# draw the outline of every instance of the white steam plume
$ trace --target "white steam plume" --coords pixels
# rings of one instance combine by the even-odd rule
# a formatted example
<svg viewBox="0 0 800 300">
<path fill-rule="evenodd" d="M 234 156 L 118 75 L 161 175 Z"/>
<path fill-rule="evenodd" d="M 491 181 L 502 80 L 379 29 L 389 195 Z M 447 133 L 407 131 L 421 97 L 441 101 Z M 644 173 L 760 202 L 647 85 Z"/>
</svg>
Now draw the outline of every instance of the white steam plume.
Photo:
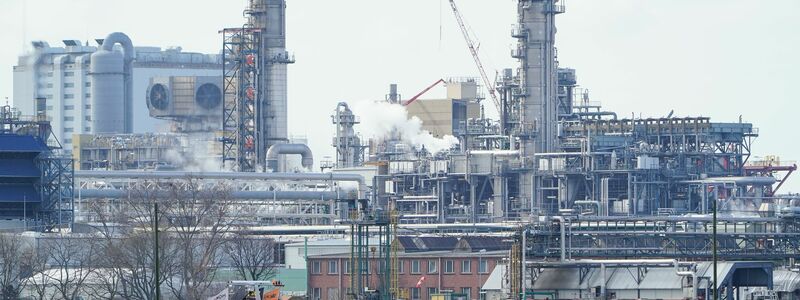
<svg viewBox="0 0 800 300">
<path fill-rule="evenodd" d="M 360 101 L 351 106 L 355 115 L 359 116 L 361 120 L 361 124 L 358 128 L 362 135 L 368 137 L 381 138 L 389 135 L 396 130 L 400 135 L 402 140 L 411 145 L 418 147 L 424 146 L 429 152 L 434 153 L 439 151 L 448 149 L 459 142 L 457 138 L 451 135 L 447 135 L 441 138 L 434 137 L 430 132 L 422 129 L 422 121 L 415 116 L 409 118 L 407 110 L 402 105 L 379 101 Z"/>
<path fill-rule="evenodd" d="M 222 171 L 222 167 L 221 158 L 213 154 L 212 146 L 214 142 L 212 133 L 189 133 L 186 136 L 181 149 L 170 149 L 165 154 L 167 160 L 174 165 L 185 171 L 196 172 L 213 172 Z"/>
</svg>

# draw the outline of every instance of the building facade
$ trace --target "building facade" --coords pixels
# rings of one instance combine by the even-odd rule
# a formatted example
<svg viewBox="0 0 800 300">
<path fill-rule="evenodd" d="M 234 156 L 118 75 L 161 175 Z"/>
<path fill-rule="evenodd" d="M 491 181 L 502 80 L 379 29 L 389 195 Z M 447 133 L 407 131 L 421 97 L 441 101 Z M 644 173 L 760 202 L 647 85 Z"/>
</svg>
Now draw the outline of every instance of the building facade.
<svg viewBox="0 0 800 300">
<path fill-rule="evenodd" d="M 51 47 L 47 42 L 39 41 L 32 42 L 33 51 L 18 58 L 18 62 L 13 69 L 13 105 L 26 115 L 36 115 L 36 98 L 42 98 L 46 101 L 45 112 L 51 121 L 54 134 L 68 152 L 72 148 L 73 134 L 93 133 L 91 114 L 92 85 L 90 73 L 91 55 L 99 48 L 76 40 L 63 40 L 64 47 Z M 219 76 L 221 72 L 220 55 L 185 52 L 179 47 L 163 50 L 158 47 L 135 47 L 135 56 L 132 67 L 133 109 L 133 131 L 139 133 L 143 132 L 166 131 L 168 122 L 150 117 L 146 101 L 146 92 L 151 78 L 161 76 Z"/>
<path fill-rule="evenodd" d="M 362 280 L 367 289 L 377 291 L 395 285 L 399 290 L 396 298 L 413 300 L 430 299 L 437 295 L 450 294 L 452 299 L 482 299 L 482 288 L 495 268 L 509 255 L 510 245 L 495 237 L 423 237 L 401 236 L 395 240 L 399 249 L 391 273 L 397 275 L 395 284 L 384 282 L 383 262 L 376 258 L 361 262 L 362 274 L 366 274 Z M 349 253 L 309 255 L 307 259 L 308 281 L 307 295 L 313 300 L 332 300 L 347 299 L 350 292 L 352 270 L 357 270 L 358 266 L 352 266 Z"/>
<path fill-rule="evenodd" d="M 476 119 L 481 117 L 481 111 L 479 100 L 482 98 L 478 92 L 478 85 L 474 79 L 451 79 L 446 82 L 447 88 L 447 94 L 446 99 L 422 99 L 411 102 L 406 107 L 409 117 L 418 117 L 422 122 L 422 129 L 431 133 L 434 137 L 441 138 L 447 135 L 451 135 L 457 137 L 462 136 L 465 132 L 468 119 Z"/>
</svg>

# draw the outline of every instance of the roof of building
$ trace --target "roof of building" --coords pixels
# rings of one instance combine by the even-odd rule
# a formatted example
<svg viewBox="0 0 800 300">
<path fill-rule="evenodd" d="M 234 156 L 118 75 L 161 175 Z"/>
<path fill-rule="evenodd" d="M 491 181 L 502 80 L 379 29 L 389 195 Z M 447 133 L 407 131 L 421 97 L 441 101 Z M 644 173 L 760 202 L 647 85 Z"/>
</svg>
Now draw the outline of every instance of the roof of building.
<svg viewBox="0 0 800 300">
<path fill-rule="evenodd" d="M 634 267 L 624 267 L 614 268 L 608 267 L 606 271 L 606 289 L 619 290 L 641 289 L 650 290 L 681 289 L 684 284 L 681 280 L 690 280 L 677 274 L 673 267 L 651 267 L 643 274 L 640 283 L 637 283 L 638 270 Z M 577 267 L 544 269 L 534 283 L 533 288 L 541 290 L 573 290 L 601 286 L 602 277 L 600 266 L 588 268 L 585 273 L 581 275 L 581 269 Z M 719 262 L 717 270 L 718 277 L 721 285 L 725 279 L 736 275 L 737 269 L 760 269 L 770 263 L 756 262 Z M 709 262 L 701 262 L 697 264 L 696 271 L 698 278 L 708 278 L 712 276 L 713 264 Z M 744 286 L 760 286 L 763 278 L 753 273 L 748 273 L 746 277 L 747 284 Z M 703 289 L 707 286 L 707 281 L 698 281 L 698 287 Z"/>
<path fill-rule="evenodd" d="M 511 242 L 507 241 L 508 239 L 502 237 L 490 236 L 465 236 L 460 239 L 457 247 L 462 250 L 473 252 L 477 252 L 483 250 L 488 251 L 509 250 L 511 247 Z"/>
<path fill-rule="evenodd" d="M 441 251 L 450 251 L 454 250 L 459 240 L 455 237 L 432 237 L 400 236 L 396 239 L 400 244 L 405 252 Z"/>
<path fill-rule="evenodd" d="M 779 269 L 773 271 L 773 279 L 774 285 L 773 290 L 780 292 L 792 292 L 800 290 L 800 272 L 796 271 L 789 270 L 783 269 Z"/>
<path fill-rule="evenodd" d="M 37 137 L 32 135 L 4 134 L 0 134 L 0 152 L 19 152 L 24 153 L 49 151 L 46 143 Z"/>
<path fill-rule="evenodd" d="M 481 254 L 477 254 L 472 252 L 446 251 L 423 251 L 419 252 L 401 252 L 396 255 L 401 258 L 445 258 L 486 257 L 496 258 L 508 256 L 508 251 L 488 251 Z M 308 255 L 308 259 L 339 258 L 350 258 L 350 253 L 335 253 L 331 254 Z"/>
</svg>

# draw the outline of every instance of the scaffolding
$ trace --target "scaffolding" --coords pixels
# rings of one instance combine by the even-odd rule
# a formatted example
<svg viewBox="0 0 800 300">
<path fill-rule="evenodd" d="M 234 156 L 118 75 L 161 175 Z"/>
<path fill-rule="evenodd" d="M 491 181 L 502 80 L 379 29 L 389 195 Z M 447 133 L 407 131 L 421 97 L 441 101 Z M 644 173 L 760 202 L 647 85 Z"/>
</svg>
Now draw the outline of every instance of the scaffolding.
<svg viewBox="0 0 800 300">
<path fill-rule="evenodd" d="M 243 27 L 241 28 L 227 28 L 222 31 L 223 37 L 223 116 L 222 159 L 225 167 L 236 171 L 251 172 L 256 171 L 258 166 L 264 167 L 263 156 L 260 152 L 266 151 L 259 141 L 259 116 L 263 109 L 261 100 L 264 88 L 259 85 L 261 73 L 259 69 L 263 55 L 261 51 L 261 29 Z"/>
<path fill-rule="evenodd" d="M 36 161 L 41 171 L 41 175 L 38 188 L 42 201 L 37 216 L 37 218 L 46 232 L 58 227 L 62 227 L 72 223 L 74 212 L 74 162 L 71 158 L 63 156 L 55 155 L 49 152 L 44 152 L 37 157 Z"/>
<path fill-rule="evenodd" d="M 393 295 L 399 295 L 397 284 L 397 274 L 393 274 L 397 263 L 396 254 L 396 242 L 394 241 L 396 229 L 396 215 L 392 213 L 369 211 L 360 211 L 352 210 L 350 214 L 350 220 L 344 222 L 350 224 L 350 239 L 351 243 L 349 271 L 350 277 L 348 299 L 355 299 L 399 299 Z M 370 235 L 370 230 L 377 231 L 377 244 L 371 246 L 369 241 Z M 377 282 L 371 282 L 372 274 L 377 274 Z M 373 262 L 376 267 L 372 267 Z"/>
</svg>

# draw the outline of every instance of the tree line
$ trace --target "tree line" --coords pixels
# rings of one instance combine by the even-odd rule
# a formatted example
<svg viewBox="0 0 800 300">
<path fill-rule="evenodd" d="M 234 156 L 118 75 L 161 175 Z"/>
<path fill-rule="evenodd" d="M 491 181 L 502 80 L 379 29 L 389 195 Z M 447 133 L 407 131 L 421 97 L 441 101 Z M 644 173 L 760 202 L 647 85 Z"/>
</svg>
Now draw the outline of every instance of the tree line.
<svg viewBox="0 0 800 300">
<path fill-rule="evenodd" d="M 272 239 L 238 234 L 237 217 L 248 214 L 230 196 L 230 188 L 219 184 L 209 185 L 199 180 L 188 179 L 168 182 L 150 181 L 138 182 L 126 198 L 88 202 L 83 209 L 92 214 L 91 233 L 50 233 L 33 238 L 15 233 L 0 233 L 0 299 L 76 299 L 81 298 L 102 299 L 155 299 L 159 291 L 162 299 L 201 299 L 217 293 L 225 287 L 218 282 L 220 271 L 232 273 L 237 280 L 267 280 L 275 275 L 275 245 Z"/>
</svg>

